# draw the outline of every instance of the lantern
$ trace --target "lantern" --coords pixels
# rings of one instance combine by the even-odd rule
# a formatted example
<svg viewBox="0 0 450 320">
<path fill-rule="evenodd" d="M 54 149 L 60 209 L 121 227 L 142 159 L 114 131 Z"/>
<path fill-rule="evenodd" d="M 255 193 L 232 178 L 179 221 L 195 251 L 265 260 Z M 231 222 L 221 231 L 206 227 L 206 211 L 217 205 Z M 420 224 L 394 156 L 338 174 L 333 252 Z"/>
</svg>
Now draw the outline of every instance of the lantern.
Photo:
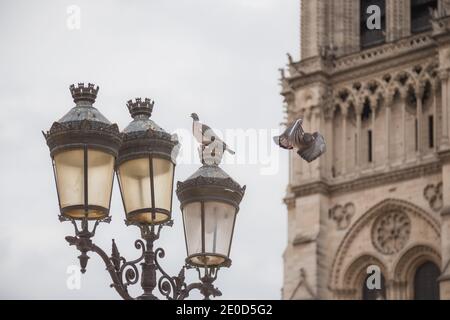
<svg viewBox="0 0 450 320">
<path fill-rule="evenodd" d="M 127 105 L 133 120 L 123 131 L 123 143 L 120 149 L 117 164 L 117 173 L 127 221 L 131 223 L 154 224 L 159 224 L 169 221 L 171 217 L 173 186 L 175 167 L 175 161 L 178 149 L 178 142 L 175 136 L 170 135 L 150 119 L 153 108 L 154 102 L 147 98 L 143 101 L 138 97 L 134 102 L 130 100 Z"/>
<path fill-rule="evenodd" d="M 44 135 L 50 150 L 53 166 L 61 216 L 72 219 L 81 219 L 86 218 L 90 220 L 103 219 L 109 215 L 110 204 L 114 175 L 114 165 L 121 142 L 121 137 L 117 124 L 111 124 L 93 105 L 96 99 L 99 88 L 90 83 L 86 86 L 80 82 L 77 87 L 71 85 L 70 90 L 76 105 L 63 117 L 52 125 L 51 129 Z"/>
<path fill-rule="evenodd" d="M 246 186 L 242 187 L 217 165 L 205 164 L 184 182 L 178 182 L 176 192 L 181 204 L 187 253 L 186 262 L 192 266 L 201 267 L 219 267 L 231 265 L 230 253 L 233 234 L 236 217 L 239 210 L 239 205 L 244 195 Z"/>
</svg>

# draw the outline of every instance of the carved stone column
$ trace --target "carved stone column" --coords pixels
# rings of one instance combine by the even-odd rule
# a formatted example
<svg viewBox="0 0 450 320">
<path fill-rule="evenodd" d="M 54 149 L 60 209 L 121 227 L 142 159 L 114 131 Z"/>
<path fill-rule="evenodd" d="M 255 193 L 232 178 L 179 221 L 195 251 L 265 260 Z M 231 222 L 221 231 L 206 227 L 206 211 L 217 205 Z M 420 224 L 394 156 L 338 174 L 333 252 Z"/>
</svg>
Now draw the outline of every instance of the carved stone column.
<svg viewBox="0 0 450 320">
<path fill-rule="evenodd" d="M 438 84 L 437 80 L 432 83 L 431 92 L 432 105 L 433 115 L 433 149 L 436 153 L 438 150 L 438 140 L 439 142 L 438 135 L 438 131 L 437 129 L 438 123 L 437 102 Z"/>
<path fill-rule="evenodd" d="M 356 124 L 357 136 L 356 151 L 355 149 L 356 155 L 356 166 L 357 172 L 359 172 L 361 168 L 362 161 L 361 156 L 362 135 L 361 128 L 361 120 L 363 108 L 363 104 L 359 103 L 356 107 Z"/>
<path fill-rule="evenodd" d="M 388 13 L 386 16 L 386 36 L 387 42 L 392 42 L 403 37 L 408 35 L 403 33 L 405 33 L 405 29 L 409 32 L 409 24 L 405 24 L 405 19 L 407 19 L 409 15 L 404 14 L 404 12 L 409 12 L 409 5 L 407 10 L 405 9 L 406 3 L 404 2 L 409 2 L 409 0 L 386 0 L 386 12 Z"/>
<path fill-rule="evenodd" d="M 402 154 L 403 159 L 403 163 L 406 163 L 407 157 L 407 146 L 406 144 L 407 140 L 407 136 L 406 117 L 407 97 L 408 93 L 406 88 L 405 88 L 401 90 L 400 91 L 400 96 L 402 108 L 402 136 L 403 156 Z"/>
<path fill-rule="evenodd" d="M 391 298 L 388 299 L 390 300 L 408 300 L 408 292 L 407 283 L 404 281 L 402 281 L 394 279 L 392 282 L 392 294 Z"/>
<path fill-rule="evenodd" d="M 342 117 L 342 135 L 341 140 L 342 138 L 342 175 L 345 175 L 347 172 L 347 160 L 346 162 L 347 156 L 347 150 L 346 146 L 347 136 L 347 123 L 348 107 L 344 105 L 341 109 Z"/>
<path fill-rule="evenodd" d="M 371 116 L 371 122 L 372 142 L 372 151 L 371 149 L 372 160 L 371 167 L 374 168 L 375 166 L 375 145 L 376 141 L 375 136 L 375 128 L 376 114 L 376 110 L 378 102 L 378 98 L 374 97 L 372 97 L 370 98 Z"/>
<path fill-rule="evenodd" d="M 330 108 L 324 111 L 324 118 L 326 130 L 325 135 L 327 152 L 325 154 L 327 165 L 327 175 L 329 179 L 333 179 L 333 163 L 334 153 L 333 124 L 334 112 L 333 108 Z"/>
<path fill-rule="evenodd" d="M 416 109 L 417 131 L 417 147 L 416 154 L 419 160 L 422 156 L 423 150 L 423 99 L 425 88 L 423 84 L 419 84 L 415 89 L 416 101 Z"/>
<path fill-rule="evenodd" d="M 322 123 L 322 112 L 320 106 L 315 106 L 312 112 L 312 123 L 311 132 L 316 132 L 316 131 L 320 132 L 324 131 L 321 129 L 323 128 Z M 312 161 L 311 166 L 312 174 L 314 178 L 321 178 L 321 168 L 325 159 L 325 157 L 321 157 L 316 161 Z"/>
<path fill-rule="evenodd" d="M 450 105 L 449 107 L 450 102 L 449 91 L 450 90 L 449 85 L 449 78 L 450 70 L 444 69 L 439 72 L 439 76 L 441 81 L 441 89 L 442 101 L 441 105 L 442 115 L 442 133 L 440 141 L 440 150 L 445 150 L 450 149 L 449 132 L 449 111 Z"/>
<path fill-rule="evenodd" d="M 390 144 L 391 144 L 390 140 L 391 136 L 390 131 L 390 126 L 391 110 L 391 106 L 392 105 L 388 104 L 385 106 L 386 114 L 386 151 L 386 166 L 390 167 Z"/>
</svg>

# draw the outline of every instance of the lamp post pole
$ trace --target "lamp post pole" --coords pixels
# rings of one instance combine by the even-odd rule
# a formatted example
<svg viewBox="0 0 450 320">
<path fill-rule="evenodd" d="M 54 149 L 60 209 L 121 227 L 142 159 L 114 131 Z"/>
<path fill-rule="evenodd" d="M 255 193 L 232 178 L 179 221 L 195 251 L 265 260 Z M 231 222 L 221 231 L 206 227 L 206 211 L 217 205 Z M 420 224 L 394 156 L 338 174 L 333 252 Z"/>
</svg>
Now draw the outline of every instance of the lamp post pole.
<svg viewBox="0 0 450 320">
<path fill-rule="evenodd" d="M 203 155 L 208 146 L 200 145 L 203 166 L 184 182 L 178 182 L 177 194 L 180 198 L 188 257 L 177 276 L 170 276 L 161 266 L 158 260 L 166 255 L 162 247 L 155 248 L 155 243 L 159 238 L 162 229 L 173 224 L 171 213 L 175 165 L 175 161 L 179 145 L 176 136 L 169 134 L 150 119 L 154 103 L 149 99 L 130 101 L 126 104 L 134 120 L 120 133 L 117 126 L 109 122 L 93 105 L 97 97 L 98 87 L 81 83 L 76 86 L 72 85 L 70 89 L 76 105 L 62 118 L 53 124 L 50 130 L 43 134 L 49 147 L 53 165 L 60 211 L 59 220 L 73 223 L 75 235 L 66 237 L 66 241 L 78 249 L 81 272 L 85 273 L 89 258 L 88 253 L 95 253 L 102 259 L 112 280 L 111 285 L 123 299 L 156 300 L 155 288 L 168 300 L 181 300 L 187 298 L 192 290 L 198 290 L 206 299 L 222 294 L 214 285 L 219 269 L 232 265 L 229 256 L 236 215 L 245 190 L 218 166 L 219 161 L 213 165 L 205 164 Z M 109 211 L 115 170 L 117 174 L 126 218 L 124 223 L 140 228 L 141 239 L 135 240 L 135 248 L 142 253 L 137 259 L 128 261 L 120 253 L 113 238 L 110 256 L 92 241 L 100 222 L 108 223 L 112 220 Z M 196 269 L 200 281 L 188 285 L 185 281 L 186 269 Z M 143 292 L 139 297 L 132 297 L 127 289 L 140 282 Z M 222 155 L 224 150 L 215 149 L 216 153 Z M 201 238 L 201 247 L 196 243 Z"/>
</svg>

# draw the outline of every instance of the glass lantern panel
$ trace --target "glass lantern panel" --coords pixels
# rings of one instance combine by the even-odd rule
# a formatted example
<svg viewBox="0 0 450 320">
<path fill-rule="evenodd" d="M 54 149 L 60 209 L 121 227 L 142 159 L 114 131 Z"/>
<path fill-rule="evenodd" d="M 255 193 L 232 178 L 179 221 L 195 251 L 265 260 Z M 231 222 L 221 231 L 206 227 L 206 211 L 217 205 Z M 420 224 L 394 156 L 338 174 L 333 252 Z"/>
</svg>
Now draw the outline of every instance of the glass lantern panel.
<svg viewBox="0 0 450 320">
<path fill-rule="evenodd" d="M 229 257 L 228 256 L 231 240 L 236 210 L 234 206 L 220 202 L 210 201 L 205 203 L 205 253 L 214 253 Z"/>
<path fill-rule="evenodd" d="M 90 149 L 88 153 L 88 204 L 91 206 L 98 206 L 104 208 L 109 209 L 114 173 L 114 156 L 105 152 Z"/>
<path fill-rule="evenodd" d="M 118 171 L 120 182 L 121 191 L 127 215 L 128 214 L 136 210 L 144 209 L 148 209 L 152 208 L 151 197 L 150 170 L 148 158 L 139 158 L 141 159 L 130 160 L 120 165 Z"/>
<path fill-rule="evenodd" d="M 54 161 L 56 180 L 59 198 L 61 209 L 73 206 L 84 206 L 84 149 L 77 149 L 75 150 L 70 150 L 59 153 L 54 156 Z"/>
<path fill-rule="evenodd" d="M 153 164 L 154 186 L 155 208 L 162 209 L 166 210 L 170 212 L 171 210 L 172 189 L 173 185 L 173 173 L 174 167 L 173 163 L 169 160 L 158 158 L 153 158 Z"/>
<path fill-rule="evenodd" d="M 183 218 L 188 255 L 197 254 L 202 252 L 202 236 L 201 232 L 202 230 L 201 223 L 201 202 L 193 202 L 195 203 L 190 203 L 184 206 L 183 211 Z"/>
</svg>

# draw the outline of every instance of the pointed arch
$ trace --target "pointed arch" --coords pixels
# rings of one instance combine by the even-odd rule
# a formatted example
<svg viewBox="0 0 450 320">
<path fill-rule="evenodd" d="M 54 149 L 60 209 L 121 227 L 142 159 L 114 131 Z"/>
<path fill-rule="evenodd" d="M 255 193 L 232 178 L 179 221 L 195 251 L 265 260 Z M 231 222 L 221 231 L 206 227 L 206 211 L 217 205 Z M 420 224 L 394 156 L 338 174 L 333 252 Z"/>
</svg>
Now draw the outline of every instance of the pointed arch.
<svg viewBox="0 0 450 320">
<path fill-rule="evenodd" d="M 442 271 L 441 260 L 441 255 L 438 249 L 431 244 L 425 243 L 415 244 L 406 249 L 404 253 L 395 261 L 393 271 L 393 283 L 398 286 L 399 289 L 398 298 L 405 299 L 414 299 L 414 277 L 417 270 L 420 266 L 427 262 L 431 262 L 437 266 Z"/>
<path fill-rule="evenodd" d="M 346 271 L 349 267 L 344 265 L 345 258 L 351 245 L 364 227 L 372 223 L 377 217 L 390 210 L 399 210 L 417 215 L 431 227 L 438 236 L 440 236 L 440 229 L 438 221 L 421 208 L 407 201 L 398 199 L 389 198 L 380 202 L 371 208 L 357 220 L 355 222 L 348 231 L 341 242 L 338 248 L 332 264 L 329 286 L 332 290 L 340 290 L 345 287 L 345 277 Z"/>
<path fill-rule="evenodd" d="M 388 271 L 386 266 L 382 260 L 383 259 L 376 254 L 372 253 L 364 253 L 359 256 L 351 262 L 349 266 L 346 270 L 344 276 L 345 290 L 349 292 L 353 292 L 353 299 L 362 299 L 362 286 L 367 276 L 367 268 L 372 265 L 375 265 L 379 267 L 382 274 L 386 277 Z"/>
</svg>

